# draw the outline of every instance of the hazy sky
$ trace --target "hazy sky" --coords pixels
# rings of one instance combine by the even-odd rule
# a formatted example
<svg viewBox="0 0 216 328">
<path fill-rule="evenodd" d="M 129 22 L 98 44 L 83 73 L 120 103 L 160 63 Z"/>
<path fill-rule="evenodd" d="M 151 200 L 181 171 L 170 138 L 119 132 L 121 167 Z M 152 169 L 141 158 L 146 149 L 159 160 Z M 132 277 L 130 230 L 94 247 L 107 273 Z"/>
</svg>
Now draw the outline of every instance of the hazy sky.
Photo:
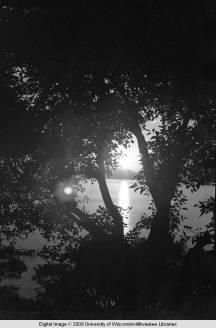
<svg viewBox="0 0 216 328">
<path fill-rule="evenodd" d="M 137 142 L 135 136 L 133 139 L 134 143 L 129 146 L 131 147 L 126 150 L 122 147 L 123 152 L 128 156 L 126 158 L 122 159 L 121 164 L 120 162 L 122 168 L 126 168 L 135 171 L 139 171 L 141 167 L 140 163 L 139 162 L 140 156 Z M 158 118 L 153 121 L 149 122 L 147 122 L 146 127 L 147 129 L 152 130 L 153 128 L 157 130 L 160 122 L 160 119 Z M 150 137 L 146 135 L 145 135 L 147 140 Z M 142 132 L 145 134 L 147 133 Z"/>
<path fill-rule="evenodd" d="M 139 161 L 140 158 L 138 146 L 137 142 L 135 138 L 133 138 L 134 144 L 132 144 L 129 146 L 131 147 L 126 150 L 122 147 L 121 148 L 123 152 L 123 153 L 127 155 L 127 157 L 124 157 L 120 162 L 120 167 L 122 168 L 126 168 L 135 171 L 139 171 L 139 170 L 141 167 Z"/>
</svg>

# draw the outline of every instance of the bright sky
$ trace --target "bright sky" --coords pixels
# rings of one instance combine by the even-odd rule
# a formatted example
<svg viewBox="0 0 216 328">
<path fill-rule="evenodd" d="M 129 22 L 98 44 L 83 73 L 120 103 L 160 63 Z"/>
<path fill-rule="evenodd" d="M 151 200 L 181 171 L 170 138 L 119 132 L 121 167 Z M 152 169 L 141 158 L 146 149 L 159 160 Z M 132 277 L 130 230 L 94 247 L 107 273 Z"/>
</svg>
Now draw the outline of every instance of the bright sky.
<svg viewBox="0 0 216 328">
<path fill-rule="evenodd" d="M 140 156 L 137 142 L 135 136 L 133 139 L 134 143 L 129 146 L 131 147 L 126 150 L 124 147 L 121 147 L 121 149 L 126 156 L 124 157 L 120 160 L 120 168 L 127 169 L 134 171 L 139 171 L 141 167 L 140 163 L 139 162 Z M 155 120 L 151 122 L 147 122 L 146 127 L 147 129 L 151 130 L 154 129 L 152 128 L 157 129 L 160 122 L 160 120 L 159 119 L 155 119 Z M 146 138 L 148 139 L 148 137 L 146 134 Z"/>
<path fill-rule="evenodd" d="M 137 142 L 135 138 L 133 138 L 134 144 L 132 144 L 129 146 L 131 147 L 126 150 L 125 148 L 121 147 L 121 149 L 125 155 L 122 158 L 120 161 L 120 168 L 127 169 L 134 171 L 139 171 L 139 170 L 141 167 L 139 163 L 140 156 Z"/>
</svg>

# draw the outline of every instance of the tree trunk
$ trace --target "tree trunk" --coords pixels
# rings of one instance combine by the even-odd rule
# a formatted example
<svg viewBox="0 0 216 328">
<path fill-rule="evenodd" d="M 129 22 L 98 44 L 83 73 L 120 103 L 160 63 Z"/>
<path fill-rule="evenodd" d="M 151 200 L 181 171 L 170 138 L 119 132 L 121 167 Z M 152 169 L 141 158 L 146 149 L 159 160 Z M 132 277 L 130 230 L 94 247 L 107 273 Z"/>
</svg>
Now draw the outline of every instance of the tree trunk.
<svg viewBox="0 0 216 328">
<path fill-rule="evenodd" d="M 160 191 L 157 189 L 159 188 L 156 182 L 155 172 L 154 168 L 154 164 L 148 153 L 148 149 L 146 141 L 138 122 L 131 119 L 129 126 L 130 131 L 133 133 L 137 140 L 140 156 L 141 154 L 141 160 L 144 171 L 145 172 L 146 184 L 148 187 L 153 199 L 155 203 L 159 202 L 161 200 L 158 198 Z"/>
<path fill-rule="evenodd" d="M 141 299 L 141 306 L 146 305 L 146 299 L 148 300 L 147 303 L 149 306 L 149 302 L 153 306 L 160 303 L 161 308 L 165 308 L 172 305 L 174 294 L 176 280 L 175 273 L 172 268 L 173 258 L 173 244 L 171 238 L 169 234 L 169 205 L 168 201 L 160 204 L 157 209 L 157 212 L 153 220 L 152 225 L 147 243 L 147 252 L 145 265 L 142 270 L 145 270 L 144 276 L 144 280 L 142 288 L 144 295 Z"/>
<path fill-rule="evenodd" d="M 123 219 L 117 208 L 113 203 L 112 199 L 110 195 L 106 181 L 104 174 L 99 173 L 97 179 L 102 197 L 105 205 L 108 211 L 112 217 L 114 221 L 115 226 L 114 231 L 115 236 L 116 236 L 121 239 L 122 239 L 124 234 L 123 225 Z"/>
<path fill-rule="evenodd" d="M 100 140 L 97 145 L 98 150 L 98 154 L 97 159 L 98 169 L 95 176 L 98 182 L 101 194 L 105 205 L 108 211 L 112 217 L 114 222 L 113 237 L 121 242 L 123 241 L 124 233 L 123 219 L 118 209 L 113 203 L 108 187 L 106 181 L 105 175 L 104 158 L 104 149 L 105 145 L 104 140 Z"/>
<path fill-rule="evenodd" d="M 157 213 L 153 220 L 153 221 L 148 241 L 151 246 L 156 249 L 161 253 L 162 251 L 167 249 L 170 245 L 169 228 L 169 212 L 170 204 L 175 188 L 175 182 L 172 182 L 172 186 L 162 186 L 157 183 L 157 180 L 155 175 L 154 164 L 152 160 L 149 155 L 146 141 L 138 122 L 131 121 L 130 128 L 137 140 L 142 163 L 146 178 L 146 184 L 148 187 L 153 199 L 157 209 Z"/>
<path fill-rule="evenodd" d="M 172 198 L 174 194 L 178 181 L 178 177 L 184 151 L 185 133 L 189 120 L 189 116 L 186 116 L 182 125 L 178 132 L 181 143 L 178 153 L 178 157 L 170 162 L 168 160 L 167 176 L 164 177 L 164 184 L 158 183 L 158 180 L 153 161 L 148 151 L 148 145 L 143 134 L 137 118 L 131 115 L 129 121 L 127 118 L 126 123 L 130 131 L 133 133 L 137 140 L 138 145 L 145 176 L 145 182 L 149 189 L 157 209 L 157 212 L 153 220 L 150 233 L 147 244 L 147 253 L 144 270 L 146 274 L 145 276 L 143 290 L 145 294 L 143 298 L 151 299 L 156 302 L 158 300 L 166 303 L 173 299 L 173 291 L 172 282 L 175 282 L 175 275 L 173 272 L 173 266 L 170 265 L 173 260 L 173 245 L 171 237 L 169 233 L 170 223 L 170 217 L 169 212 Z M 169 167 L 171 168 L 169 173 Z"/>
<path fill-rule="evenodd" d="M 165 200 L 159 204 L 157 204 L 157 212 L 153 220 L 150 233 L 149 236 L 148 241 L 155 250 L 158 255 L 168 251 L 169 248 L 171 243 L 171 239 L 169 233 L 169 225 L 170 221 L 169 214 L 170 202 L 167 198 L 167 200 Z"/>
</svg>

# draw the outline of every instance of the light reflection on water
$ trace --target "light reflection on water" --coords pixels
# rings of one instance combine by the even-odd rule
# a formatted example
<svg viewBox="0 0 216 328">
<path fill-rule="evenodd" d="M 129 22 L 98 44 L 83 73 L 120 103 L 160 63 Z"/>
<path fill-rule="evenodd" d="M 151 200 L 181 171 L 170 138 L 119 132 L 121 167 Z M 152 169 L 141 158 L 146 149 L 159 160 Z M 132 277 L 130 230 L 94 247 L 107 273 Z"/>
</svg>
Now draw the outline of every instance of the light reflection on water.
<svg viewBox="0 0 216 328">
<path fill-rule="evenodd" d="M 129 212 L 125 212 L 124 219 L 124 223 L 128 224 L 124 231 L 126 234 L 134 226 L 141 216 L 142 213 L 149 214 L 148 208 L 152 198 L 141 195 L 137 192 L 134 192 L 129 186 L 134 182 L 131 180 L 122 180 L 112 179 L 107 181 L 111 196 L 115 204 L 125 209 L 131 206 L 133 207 Z M 210 213 L 200 217 L 200 209 L 194 206 L 198 201 L 207 199 L 210 195 L 214 196 L 214 188 L 211 186 L 202 186 L 197 192 L 193 193 L 183 187 L 184 192 L 188 198 L 186 205 L 189 209 L 187 211 L 183 211 L 187 218 L 184 224 L 191 225 L 193 229 L 202 229 L 202 227 L 209 223 L 212 214 Z M 34 257 L 26 257 L 25 262 L 28 268 L 28 271 L 22 275 L 23 279 L 18 280 L 15 282 L 10 281 L 10 283 L 20 286 L 20 295 L 27 297 L 35 296 L 34 288 L 38 287 L 35 281 L 30 279 L 33 273 L 33 267 L 40 263 L 41 259 Z M 88 195 L 89 202 L 81 202 L 89 213 L 94 213 L 99 205 L 104 206 L 97 182 L 92 185 L 89 181 L 86 185 L 86 192 L 79 197 L 84 200 L 85 200 Z M 42 237 L 38 229 L 37 231 L 32 233 L 27 240 L 20 240 L 17 246 L 21 248 L 36 249 L 46 244 L 46 242 Z"/>
<path fill-rule="evenodd" d="M 128 181 L 123 180 L 120 184 L 120 187 L 118 195 L 118 206 L 119 206 L 124 210 L 123 213 L 123 217 L 124 223 L 128 225 L 129 223 L 130 218 L 130 214 L 128 210 L 128 208 L 130 205 L 129 188 Z M 129 227 L 127 225 L 124 229 L 125 234 L 126 233 L 129 231 Z"/>
</svg>

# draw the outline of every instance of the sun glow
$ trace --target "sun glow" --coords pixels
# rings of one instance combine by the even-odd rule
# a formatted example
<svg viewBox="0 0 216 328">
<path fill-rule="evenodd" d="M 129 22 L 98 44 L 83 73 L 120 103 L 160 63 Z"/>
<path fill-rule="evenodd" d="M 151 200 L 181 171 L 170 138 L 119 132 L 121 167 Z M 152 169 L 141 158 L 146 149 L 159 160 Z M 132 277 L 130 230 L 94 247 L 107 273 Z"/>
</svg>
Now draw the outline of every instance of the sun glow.
<svg viewBox="0 0 216 328">
<path fill-rule="evenodd" d="M 72 193 L 72 188 L 68 186 L 67 185 L 64 189 L 64 193 L 67 195 L 71 195 Z"/>
<path fill-rule="evenodd" d="M 119 146 L 119 150 L 121 151 L 121 156 L 118 161 L 119 167 L 120 169 L 124 170 L 139 171 L 141 167 L 140 164 L 139 160 L 140 158 L 138 146 L 136 139 L 131 140 L 133 141 L 127 149 L 126 150 L 123 146 Z"/>
<path fill-rule="evenodd" d="M 131 162 L 130 157 L 129 159 L 127 155 L 123 157 L 119 160 L 120 169 L 121 168 L 127 170 L 127 169 L 131 168 Z"/>
</svg>

